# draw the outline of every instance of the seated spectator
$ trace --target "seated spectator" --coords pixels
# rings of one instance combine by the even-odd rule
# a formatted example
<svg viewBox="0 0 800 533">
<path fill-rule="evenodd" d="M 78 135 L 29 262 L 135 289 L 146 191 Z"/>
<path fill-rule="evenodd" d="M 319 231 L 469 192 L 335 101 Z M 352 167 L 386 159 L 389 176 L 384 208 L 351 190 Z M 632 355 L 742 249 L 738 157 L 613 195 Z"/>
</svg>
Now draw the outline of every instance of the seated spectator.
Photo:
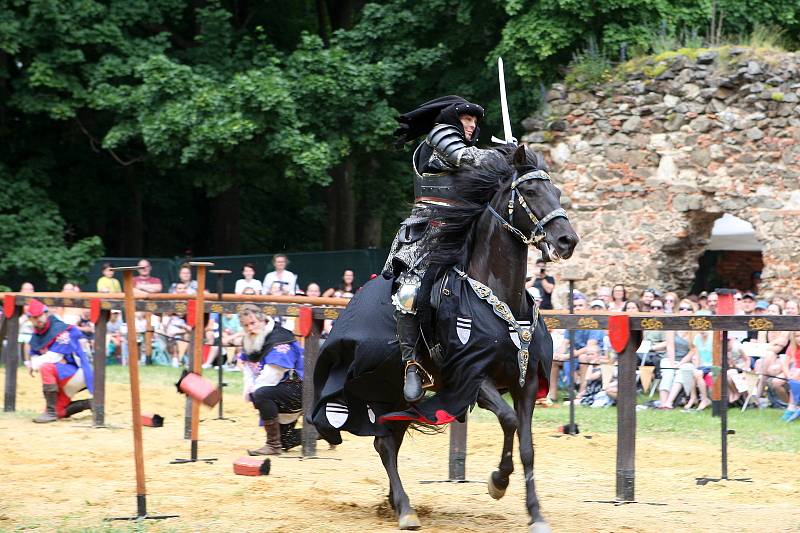
<svg viewBox="0 0 800 533">
<path fill-rule="evenodd" d="M 661 299 L 663 303 L 664 309 L 665 314 L 676 314 L 676 307 L 679 300 L 678 295 L 674 292 L 669 292 L 665 293 Z"/>
<path fill-rule="evenodd" d="M 537 402 L 537 405 L 551 406 L 558 399 L 557 396 L 560 370 L 564 367 L 564 361 L 569 361 L 569 338 L 566 331 L 557 329 L 550 332 L 553 343 L 553 359 L 549 383 L 549 390 L 547 400 L 541 402 Z"/>
<path fill-rule="evenodd" d="M 264 279 L 262 284 L 264 293 L 271 294 L 271 289 L 274 283 L 278 283 L 281 288 L 282 294 L 295 295 L 297 288 L 297 276 L 286 269 L 289 263 L 287 256 L 284 254 L 277 254 L 272 258 L 272 263 L 275 270 L 267 274 Z"/>
<path fill-rule="evenodd" d="M 266 431 L 266 442 L 264 446 L 248 452 L 252 455 L 279 455 L 292 444 L 297 445 L 300 441 L 288 443 L 282 439 L 279 417 L 281 413 L 289 414 L 300 412 L 302 405 L 303 351 L 292 332 L 277 325 L 255 305 L 245 304 L 239 314 L 239 319 L 244 331 L 242 360 L 244 384 L 243 391 L 245 401 L 251 402 L 258 411 Z"/>
<path fill-rule="evenodd" d="M 698 296 L 698 304 L 700 310 L 711 311 L 708 304 L 708 291 L 702 291 Z"/>
<path fill-rule="evenodd" d="M 694 385 L 695 379 L 694 369 L 695 371 L 694 357 L 696 350 L 694 346 L 694 333 L 689 331 L 666 331 L 666 356 L 661 362 L 661 381 L 659 385 L 660 409 L 672 409 L 681 391 L 690 394 L 690 399 L 687 408 L 693 406 L 696 399 L 696 394 Z M 695 310 L 694 303 L 685 298 L 679 303 L 678 314 L 685 316 L 694 314 Z"/>
<path fill-rule="evenodd" d="M 254 295 L 258 294 L 253 287 L 247 287 L 243 290 L 242 295 Z"/>
<path fill-rule="evenodd" d="M 596 299 L 602 300 L 604 303 L 604 307 L 607 309 L 612 300 L 611 296 L 612 292 L 611 288 L 606 286 L 601 286 L 597 292 Z"/>
<path fill-rule="evenodd" d="M 114 272 L 110 263 L 104 263 L 102 266 L 102 276 L 97 281 L 97 291 L 103 293 L 116 293 L 123 292 L 119 281 L 114 276 Z"/>
<path fill-rule="evenodd" d="M 778 388 L 782 388 L 787 385 L 789 391 L 787 403 L 787 407 L 780 419 L 788 423 L 800 419 L 800 332 L 796 332 L 791 333 L 790 347 L 785 357 L 782 361 L 782 380 L 774 379 L 773 387 Z"/>
<path fill-rule="evenodd" d="M 137 268 L 139 275 L 133 278 L 134 289 L 146 293 L 158 293 L 162 291 L 162 283 L 159 278 L 151 276 L 152 267 L 150 263 L 147 259 L 141 259 L 138 263 Z"/>
<path fill-rule="evenodd" d="M 625 304 L 627 300 L 627 292 L 625 286 L 621 284 L 616 284 L 612 289 L 612 293 L 611 300 L 608 305 L 608 310 L 614 312 L 619 312 L 624 310 Z"/>
<path fill-rule="evenodd" d="M 628 313 L 631 312 L 639 312 L 641 311 L 639 302 L 632 300 L 628 300 L 625 304 L 623 309 L 621 310 Z"/>
<path fill-rule="evenodd" d="M 107 362 L 121 363 L 122 345 L 122 333 L 121 329 L 122 323 L 120 310 L 112 310 L 108 322 L 106 323 L 107 351 Z"/>
<path fill-rule="evenodd" d="M 321 290 L 320 286 L 316 283 L 312 282 L 307 287 L 305 292 L 306 296 L 313 297 L 321 297 Z"/>
<path fill-rule="evenodd" d="M 707 299 L 708 310 L 713 314 L 717 314 L 718 294 L 715 292 L 709 292 Z"/>
<path fill-rule="evenodd" d="M 645 353 L 640 354 L 643 360 L 642 365 L 655 367 L 655 377 L 660 379 L 660 363 L 666 354 L 666 332 L 663 330 L 647 330 L 643 332 L 643 345 L 647 348 Z M 661 300 L 655 298 L 650 306 L 650 312 L 655 315 L 663 314 L 664 310 L 664 306 Z"/>
<path fill-rule="evenodd" d="M 18 342 L 22 347 L 24 360 L 28 360 L 30 353 L 30 341 L 33 329 L 30 319 L 27 315 L 27 306 L 25 306 L 19 320 L 19 327 Z M 22 282 L 19 292 L 22 293 L 35 293 L 33 284 L 29 282 Z"/>
<path fill-rule="evenodd" d="M 323 294 L 324 297 L 328 297 L 333 296 L 337 293 L 341 294 L 347 292 L 354 294 L 358 289 L 358 287 L 354 285 L 354 272 L 351 270 L 344 270 L 342 277 L 342 282 L 336 287 L 327 289 Z"/>
<path fill-rule="evenodd" d="M 80 317 L 76 326 L 81 333 L 83 333 L 85 342 L 85 351 L 94 352 L 95 324 L 90 319 L 90 309 L 82 309 L 81 312 Z"/>
<path fill-rule="evenodd" d="M 254 278 L 256 273 L 255 266 L 251 263 L 247 263 L 243 266 L 242 273 L 243 278 L 236 281 L 234 294 L 243 294 L 246 288 L 252 288 L 255 294 L 261 294 L 263 291 L 263 286 L 260 280 Z"/>
<path fill-rule="evenodd" d="M 639 305 L 640 311 L 645 312 L 649 311 L 649 306 L 652 301 L 656 298 L 656 289 L 649 288 L 644 290 L 641 294 L 639 301 Z"/>
<path fill-rule="evenodd" d="M 798 305 L 798 300 L 790 299 L 786 301 L 784 308 L 784 314 L 791 316 L 797 316 L 800 312 L 800 305 Z"/>
<path fill-rule="evenodd" d="M 197 281 L 192 279 L 192 270 L 190 264 L 185 263 L 180 266 L 178 274 L 179 278 L 177 282 L 172 283 L 168 291 L 169 293 L 173 294 L 177 293 L 177 285 L 182 284 L 185 288 L 184 294 L 197 294 Z"/>
</svg>

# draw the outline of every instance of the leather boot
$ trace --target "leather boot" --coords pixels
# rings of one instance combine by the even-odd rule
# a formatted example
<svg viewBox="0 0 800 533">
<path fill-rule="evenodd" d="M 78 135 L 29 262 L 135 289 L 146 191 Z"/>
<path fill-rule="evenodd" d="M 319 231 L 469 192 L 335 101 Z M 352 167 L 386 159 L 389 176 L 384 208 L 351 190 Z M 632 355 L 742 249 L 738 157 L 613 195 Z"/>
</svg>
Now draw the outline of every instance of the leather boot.
<svg viewBox="0 0 800 533">
<path fill-rule="evenodd" d="M 420 330 L 419 322 L 415 314 L 408 313 L 396 312 L 395 316 L 397 324 L 397 333 L 401 351 L 401 356 L 402 360 L 405 364 L 404 373 L 404 382 L 403 391 L 404 399 L 409 403 L 414 403 L 418 401 L 423 397 L 424 393 L 422 386 L 422 376 L 419 374 L 421 369 L 417 361 L 415 352 Z"/>
<path fill-rule="evenodd" d="M 48 423 L 57 421 L 58 419 L 55 408 L 58 395 L 58 386 L 55 384 L 43 384 L 43 393 L 46 403 L 46 408 L 44 412 L 32 420 L 36 423 Z"/>
<path fill-rule="evenodd" d="M 91 400 L 83 399 L 84 400 L 71 401 L 68 405 L 65 410 L 66 412 L 65 416 L 70 417 L 78 413 L 88 409 L 89 411 L 91 408 Z"/>
<path fill-rule="evenodd" d="M 282 452 L 281 445 L 282 447 L 281 439 L 280 426 L 277 417 L 273 419 L 265 421 L 266 442 L 264 446 L 255 450 L 248 450 L 248 454 L 252 456 L 265 455 L 280 455 Z"/>
</svg>

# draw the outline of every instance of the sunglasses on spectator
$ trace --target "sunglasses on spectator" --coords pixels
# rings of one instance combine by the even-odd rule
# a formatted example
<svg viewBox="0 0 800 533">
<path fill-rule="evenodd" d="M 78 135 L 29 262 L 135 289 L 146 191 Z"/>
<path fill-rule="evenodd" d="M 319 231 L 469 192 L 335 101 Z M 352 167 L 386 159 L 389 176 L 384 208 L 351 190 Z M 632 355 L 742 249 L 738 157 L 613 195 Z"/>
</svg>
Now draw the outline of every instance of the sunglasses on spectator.
<svg viewBox="0 0 800 533">
<path fill-rule="evenodd" d="M 694 310 L 690 307 L 685 306 L 681 306 L 680 308 L 679 306 L 679 311 L 691 311 Z"/>
</svg>

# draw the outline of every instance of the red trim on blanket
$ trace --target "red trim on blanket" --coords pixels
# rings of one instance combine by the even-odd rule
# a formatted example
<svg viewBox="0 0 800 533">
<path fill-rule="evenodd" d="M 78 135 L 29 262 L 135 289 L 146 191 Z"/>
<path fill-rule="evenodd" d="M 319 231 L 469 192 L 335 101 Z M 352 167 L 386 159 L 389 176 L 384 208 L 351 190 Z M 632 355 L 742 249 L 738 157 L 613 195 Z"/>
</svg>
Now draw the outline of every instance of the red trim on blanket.
<svg viewBox="0 0 800 533">
<path fill-rule="evenodd" d="M 406 421 L 419 422 L 432 425 L 442 425 L 450 423 L 456 420 L 454 416 L 444 410 L 440 409 L 435 412 L 436 420 L 430 420 L 425 417 L 421 413 L 417 412 L 417 416 L 413 416 L 410 414 L 400 414 L 392 416 L 384 415 L 379 418 L 379 423 L 384 423 L 390 421 Z"/>
</svg>

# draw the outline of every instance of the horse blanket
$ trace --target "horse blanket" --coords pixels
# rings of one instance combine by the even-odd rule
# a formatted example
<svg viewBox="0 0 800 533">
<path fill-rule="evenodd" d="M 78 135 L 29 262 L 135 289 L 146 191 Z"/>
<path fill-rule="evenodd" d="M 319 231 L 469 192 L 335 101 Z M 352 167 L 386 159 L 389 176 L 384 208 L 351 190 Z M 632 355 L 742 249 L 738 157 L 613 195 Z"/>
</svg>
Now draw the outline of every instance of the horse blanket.
<svg viewBox="0 0 800 533">
<path fill-rule="evenodd" d="M 466 277 L 450 273 L 443 283 L 436 282 L 436 290 L 442 295 L 436 313 L 434 338 L 421 338 L 419 349 L 441 344 L 440 356 L 433 356 L 439 368 L 441 382 L 436 393 L 411 406 L 405 403 L 402 392 L 404 369 L 401 358 L 391 300 L 393 280 L 377 277 L 366 284 L 341 313 L 321 351 L 314 373 L 315 405 L 306 418 L 329 443 L 341 443 L 341 430 L 363 436 L 385 436 L 391 434 L 387 421 L 406 420 L 436 425 L 445 424 L 462 417 L 476 402 L 479 389 L 492 363 L 499 357 L 506 375 L 518 376 L 518 336 L 475 291 Z M 546 394 L 552 359 L 552 342 L 543 321 L 540 317 L 531 344 L 529 369 L 537 369 L 541 393 Z M 523 327 L 530 326 L 531 316 L 516 321 Z"/>
</svg>

